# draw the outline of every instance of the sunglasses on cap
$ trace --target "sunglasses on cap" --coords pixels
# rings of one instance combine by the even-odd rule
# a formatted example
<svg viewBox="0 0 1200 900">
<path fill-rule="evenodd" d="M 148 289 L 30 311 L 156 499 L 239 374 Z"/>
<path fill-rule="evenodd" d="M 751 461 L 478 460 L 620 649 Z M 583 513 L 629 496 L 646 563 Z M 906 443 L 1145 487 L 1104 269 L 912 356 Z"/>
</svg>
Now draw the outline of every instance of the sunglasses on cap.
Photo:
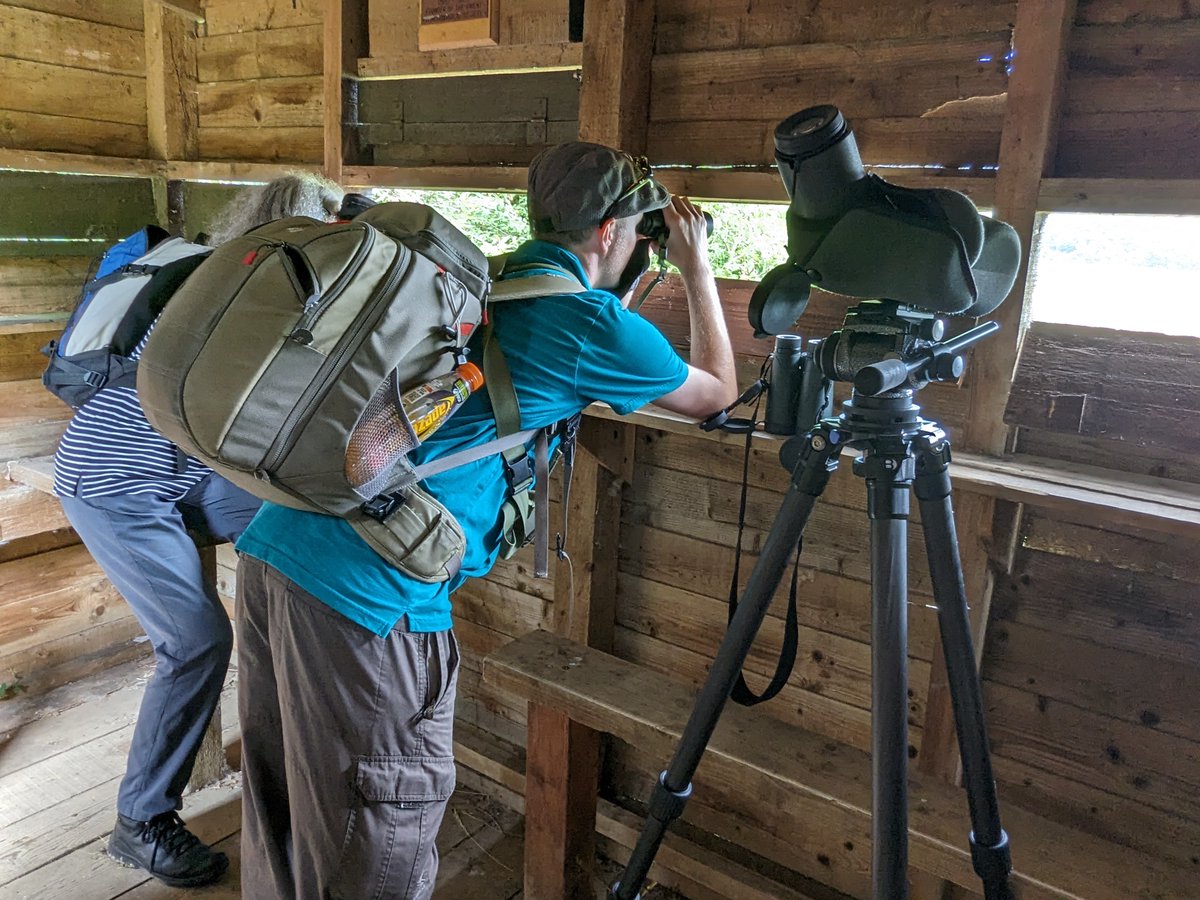
<svg viewBox="0 0 1200 900">
<path fill-rule="evenodd" d="M 632 184 L 617 197 L 606 211 L 601 221 L 614 217 L 614 213 L 620 205 L 635 195 L 647 185 L 652 182 L 652 170 L 646 156 L 633 156 L 625 153 L 626 159 L 630 160 L 636 171 L 640 172 L 640 177 L 635 179 Z"/>
</svg>

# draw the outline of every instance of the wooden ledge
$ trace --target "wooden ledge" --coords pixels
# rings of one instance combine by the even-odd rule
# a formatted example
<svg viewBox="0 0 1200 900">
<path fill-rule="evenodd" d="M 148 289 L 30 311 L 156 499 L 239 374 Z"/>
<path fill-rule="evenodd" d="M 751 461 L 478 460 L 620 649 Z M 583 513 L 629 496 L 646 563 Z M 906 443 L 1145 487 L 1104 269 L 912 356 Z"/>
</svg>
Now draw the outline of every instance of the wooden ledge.
<svg viewBox="0 0 1200 900">
<path fill-rule="evenodd" d="M 371 57 L 358 59 L 358 73 L 360 80 L 394 80 L 418 78 L 508 74 L 528 72 L 567 71 L 581 69 L 583 62 L 583 43 L 558 42 L 557 43 L 523 44 L 407 52 L 385 57 Z"/>
<path fill-rule="evenodd" d="M 1104 523 L 1127 525 L 1163 533 L 1194 535 L 1200 530 L 1200 486 L 1031 456 L 993 457 L 954 450 L 951 474 L 955 487 L 996 498 L 1070 512 L 1093 509 L 1102 515 Z M 623 417 L 604 404 L 594 404 L 585 412 L 592 416 L 710 440 L 744 443 L 744 436 L 718 432 L 704 432 L 691 420 L 649 406 Z M 755 431 L 755 441 L 781 442 L 783 437 Z"/>
<path fill-rule="evenodd" d="M 796 838 L 814 853 L 827 847 L 836 864 L 863 870 L 869 869 L 871 820 L 870 760 L 867 754 L 746 708 L 728 705 L 709 744 L 701 770 L 703 777 L 732 784 L 777 809 L 782 833 Z M 545 632 L 533 632 L 495 651 L 483 661 L 483 681 L 564 713 L 572 720 L 668 758 L 679 739 L 695 698 L 693 689 L 647 669 Z M 1170 896 L 1190 896 L 1195 886 L 1194 873 L 1067 828 L 1002 802 L 1002 821 L 1012 840 L 1015 869 L 1011 880 L 1020 900 L 1146 900 Z M 966 840 L 970 828 L 965 791 L 941 781 L 910 776 L 910 858 L 914 867 L 973 890 L 979 890 Z"/>
<path fill-rule="evenodd" d="M 54 467 L 53 457 L 40 457 L 14 460 L 7 463 L 7 476 L 10 481 L 33 488 L 48 494 L 53 493 Z"/>
</svg>

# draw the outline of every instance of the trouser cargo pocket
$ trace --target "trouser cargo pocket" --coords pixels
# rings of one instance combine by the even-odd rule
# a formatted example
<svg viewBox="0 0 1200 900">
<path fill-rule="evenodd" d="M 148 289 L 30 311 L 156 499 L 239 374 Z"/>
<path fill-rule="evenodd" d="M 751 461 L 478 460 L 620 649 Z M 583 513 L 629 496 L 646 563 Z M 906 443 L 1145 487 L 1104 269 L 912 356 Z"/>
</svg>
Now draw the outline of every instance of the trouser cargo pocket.
<svg viewBox="0 0 1200 900">
<path fill-rule="evenodd" d="M 381 756 L 355 757 L 354 793 L 349 812 L 341 860 L 330 893 L 337 900 L 422 900 L 431 896 L 438 863 L 435 840 L 447 802 L 455 787 L 455 770 L 453 757 Z"/>
</svg>

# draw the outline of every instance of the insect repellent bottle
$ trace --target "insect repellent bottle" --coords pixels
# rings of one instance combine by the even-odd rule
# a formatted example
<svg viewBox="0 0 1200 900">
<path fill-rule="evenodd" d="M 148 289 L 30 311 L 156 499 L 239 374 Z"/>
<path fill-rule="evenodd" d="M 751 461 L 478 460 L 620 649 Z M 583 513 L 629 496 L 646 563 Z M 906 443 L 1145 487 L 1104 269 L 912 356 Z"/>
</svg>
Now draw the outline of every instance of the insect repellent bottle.
<svg viewBox="0 0 1200 900">
<path fill-rule="evenodd" d="M 483 384 L 483 375 L 479 367 L 469 362 L 463 362 L 452 372 L 432 379 L 406 391 L 400 397 L 401 405 L 419 442 L 423 442 L 438 429 L 467 398 Z"/>
</svg>

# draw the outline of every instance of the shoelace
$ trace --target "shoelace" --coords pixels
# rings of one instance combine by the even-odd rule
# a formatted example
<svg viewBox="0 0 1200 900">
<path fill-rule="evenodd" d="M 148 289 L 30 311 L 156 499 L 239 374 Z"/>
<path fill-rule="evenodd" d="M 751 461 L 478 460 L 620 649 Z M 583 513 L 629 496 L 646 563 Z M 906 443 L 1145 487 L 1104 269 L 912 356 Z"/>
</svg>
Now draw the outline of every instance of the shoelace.
<svg viewBox="0 0 1200 900">
<path fill-rule="evenodd" d="M 179 856 L 201 844 L 200 840 L 188 830 L 176 813 L 172 812 L 160 816 L 144 824 L 143 829 L 143 838 L 148 841 L 159 841 L 167 852 L 173 856 Z"/>
</svg>

